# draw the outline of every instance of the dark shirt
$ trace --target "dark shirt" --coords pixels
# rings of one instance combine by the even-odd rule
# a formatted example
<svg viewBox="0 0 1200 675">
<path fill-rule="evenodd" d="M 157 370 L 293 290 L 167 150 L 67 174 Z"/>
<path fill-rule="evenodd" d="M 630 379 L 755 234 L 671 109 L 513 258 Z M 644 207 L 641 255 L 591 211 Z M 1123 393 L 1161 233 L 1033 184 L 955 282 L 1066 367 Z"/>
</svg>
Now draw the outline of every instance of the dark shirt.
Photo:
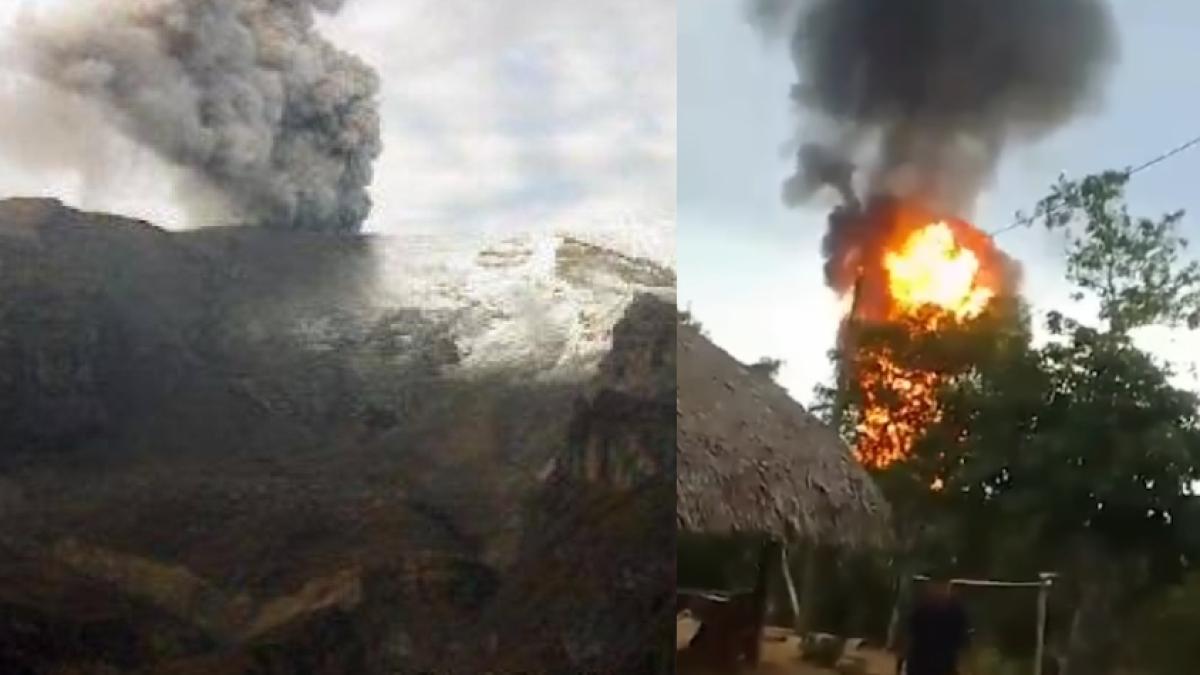
<svg viewBox="0 0 1200 675">
<path fill-rule="evenodd" d="M 908 647 L 905 662 L 907 675 L 954 675 L 957 671 L 957 659 L 968 643 L 969 625 L 965 610 L 957 600 L 951 599 L 941 603 L 927 601 L 917 606 L 909 616 L 908 625 Z"/>
</svg>

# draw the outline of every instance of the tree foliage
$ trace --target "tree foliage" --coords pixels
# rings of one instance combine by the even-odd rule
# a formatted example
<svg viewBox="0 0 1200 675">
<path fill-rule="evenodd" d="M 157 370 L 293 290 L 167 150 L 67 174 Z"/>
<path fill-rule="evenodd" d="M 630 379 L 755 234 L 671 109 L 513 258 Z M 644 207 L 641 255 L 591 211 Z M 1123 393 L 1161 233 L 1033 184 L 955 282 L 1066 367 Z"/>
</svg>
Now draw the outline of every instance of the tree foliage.
<svg viewBox="0 0 1200 675">
<path fill-rule="evenodd" d="M 1193 675 L 1200 671 L 1200 574 L 1193 574 L 1187 580 L 1150 602 L 1138 612 L 1134 619 L 1137 629 L 1133 632 L 1129 653 L 1125 655 L 1126 660 L 1143 672 L 1153 673 L 1157 675 Z"/>
<path fill-rule="evenodd" d="M 990 510 L 996 523 L 1014 522 L 1037 551 L 1052 552 L 1083 535 L 1113 548 L 1178 552 L 1171 547 L 1181 526 L 1178 514 L 1191 498 L 1190 487 L 1200 476 L 1200 405 L 1195 394 L 1173 388 L 1163 367 L 1132 343 L 1127 332 L 1144 324 L 1181 322 L 1200 308 L 1200 263 L 1183 261 L 1186 242 L 1176 234 L 1180 212 L 1155 220 L 1131 217 L 1123 199 L 1126 174 L 1109 172 L 1074 182 L 1060 181 L 1036 211 L 1048 227 L 1069 230 L 1068 278 L 1080 291 L 1098 296 L 1105 326 L 1093 329 L 1052 311 L 1044 318 L 1051 338 L 1044 346 L 1033 346 L 1023 309 L 994 312 L 971 324 L 937 332 L 911 331 L 897 324 L 860 330 L 858 349 L 883 349 L 909 367 L 938 373 L 944 388 L 938 394 L 941 417 L 917 446 L 913 457 L 878 476 L 894 500 L 912 504 L 931 522 L 941 510 L 978 519 Z M 944 488 L 931 495 L 928 486 L 936 479 Z M 853 415 L 854 398 L 846 403 Z"/>
<path fill-rule="evenodd" d="M 1200 318 L 1200 264 L 1186 261 L 1186 241 L 1176 233 L 1182 212 L 1153 219 L 1131 217 L 1123 197 L 1127 174 L 1110 172 L 1074 182 L 1060 181 L 1038 205 L 1036 219 L 1068 235 L 1067 276 L 1078 296 L 1092 295 L 1099 300 L 1101 327 L 1086 326 L 1053 311 L 1044 317 L 1050 340 L 1035 346 L 1023 309 L 997 311 L 967 325 L 932 333 L 908 330 L 902 325 L 857 327 L 855 348 L 881 350 L 908 367 L 937 372 L 942 387 L 937 393 L 940 416 L 917 444 L 911 458 L 877 472 L 878 481 L 893 503 L 912 565 L 953 563 L 960 572 L 1001 576 L 1026 576 L 1051 568 L 1066 574 L 1075 605 L 1113 618 L 1178 580 L 1197 558 L 1194 484 L 1200 479 L 1200 401 L 1195 394 L 1173 387 L 1163 366 L 1132 343 L 1129 331 L 1152 324 L 1196 326 Z M 832 389 L 822 394 L 834 420 L 852 435 L 858 400 Z M 1071 643 L 1085 669 L 1112 659 L 1083 653 L 1112 637 L 1085 636 L 1095 624 L 1072 625 Z"/>
<path fill-rule="evenodd" d="M 1178 324 L 1186 323 L 1192 328 L 1200 327 L 1200 262 L 1182 260 L 1189 243 L 1178 234 L 1178 226 L 1184 215 L 1180 210 L 1155 219 L 1131 216 L 1125 201 L 1125 189 L 1130 175 L 1124 172 L 1107 172 L 1072 181 L 1061 178 L 1035 209 L 1034 218 L 1048 228 L 1068 232 L 1068 279 L 1078 287 L 1080 298 L 1085 293 L 1092 293 L 1100 300 L 1100 316 L 1115 333 L 1154 323 Z"/>
<path fill-rule="evenodd" d="M 1013 351 L 959 379 L 942 394 L 944 418 L 922 441 L 913 464 L 944 479 L 946 499 L 956 501 L 961 513 L 975 516 L 992 510 L 993 539 L 1011 524 L 1031 546 L 1026 555 L 1044 566 L 1064 562 L 1080 536 L 1095 541 L 1116 557 L 1132 551 L 1150 554 L 1163 565 L 1179 561 L 1184 514 L 1191 499 L 1191 484 L 1200 478 L 1200 404 L 1194 394 L 1171 387 L 1163 370 L 1124 336 L 1064 322 L 1058 329 L 1058 340 L 1041 347 Z"/>
</svg>

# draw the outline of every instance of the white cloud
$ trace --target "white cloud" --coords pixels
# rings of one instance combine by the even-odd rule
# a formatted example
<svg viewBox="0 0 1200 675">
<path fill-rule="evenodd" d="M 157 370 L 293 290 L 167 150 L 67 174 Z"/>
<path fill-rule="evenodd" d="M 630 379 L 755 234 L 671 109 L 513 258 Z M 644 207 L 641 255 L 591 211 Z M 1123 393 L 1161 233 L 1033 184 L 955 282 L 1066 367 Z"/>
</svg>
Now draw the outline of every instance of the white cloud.
<svg viewBox="0 0 1200 675">
<path fill-rule="evenodd" d="M 340 16 L 322 20 L 322 29 L 335 43 L 360 55 L 380 71 L 383 81 L 384 154 L 377 164 L 372 194 L 377 204 L 367 229 L 387 233 L 469 229 L 572 228 L 568 218 L 590 223 L 618 217 L 674 232 L 675 184 L 675 0 L 609 0 L 605 2 L 525 0 L 486 2 L 473 0 L 350 0 Z M 111 144 L 109 156 L 124 158 L 106 167 L 78 167 L 66 151 L 60 167 L 32 166 L 7 151 L 0 155 L 0 194 L 51 193 L 87 208 L 119 210 L 138 216 L 180 222 L 179 195 L 163 177 L 172 171 L 154 158 L 136 152 L 113 131 L 89 122 L 85 127 L 88 144 Z M 14 18 L 20 5 L 0 7 L 0 41 Z M 89 191 L 80 186 L 102 184 L 105 189 Z"/>
</svg>

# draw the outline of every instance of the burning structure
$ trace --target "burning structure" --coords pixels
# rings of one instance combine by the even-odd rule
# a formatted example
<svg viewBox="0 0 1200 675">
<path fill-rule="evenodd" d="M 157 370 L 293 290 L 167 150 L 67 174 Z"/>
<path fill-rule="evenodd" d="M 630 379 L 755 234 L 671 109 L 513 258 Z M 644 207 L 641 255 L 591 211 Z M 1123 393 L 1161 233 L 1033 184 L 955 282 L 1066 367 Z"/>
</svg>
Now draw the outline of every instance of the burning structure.
<svg viewBox="0 0 1200 675">
<path fill-rule="evenodd" d="M 799 78 L 792 92 L 793 102 L 804 112 L 797 172 L 784 183 L 783 198 L 788 205 L 798 206 L 823 187 L 834 187 L 843 202 L 830 213 L 824 244 L 826 285 L 852 300 L 840 334 L 842 388 L 856 388 L 860 404 L 856 423 L 858 459 L 869 466 L 882 467 L 907 457 L 923 429 L 939 417 L 935 394 L 945 375 L 859 344 L 855 335 L 864 324 L 886 324 L 918 335 L 972 322 L 1016 296 L 1019 286 L 1019 266 L 996 247 L 988 235 L 968 222 L 976 199 L 989 182 L 1007 143 L 1034 141 L 1082 112 L 1093 101 L 1116 52 L 1110 14 L 1103 0 L 1017 0 L 1002 3 L 983 0 L 753 0 L 753 18 L 766 32 L 788 35 Z"/>
<path fill-rule="evenodd" d="M 902 330 L 915 339 L 942 330 L 962 327 L 979 319 L 985 312 L 1002 311 L 1003 300 L 1016 295 L 1019 268 L 984 233 L 963 219 L 943 218 L 904 200 L 879 198 L 866 210 L 853 212 L 837 211 L 834 217 L 854 218 L 853 227 L 867 229 L 867 245 L 853 249 L 847 259 L 838 261 L 843 269 L 830 271 L 851 280 L 853 299 L 839 334 L 843 386 L 855 386 L 858 402 L 856 455 L 862 463 L 879 469 L 907 457 L 923 430 L 940 419 L 936 393 L 950 374 L 915 363 L 874 342 L 858 340 L 861 329 L 883 325 Z"/>
</svg>

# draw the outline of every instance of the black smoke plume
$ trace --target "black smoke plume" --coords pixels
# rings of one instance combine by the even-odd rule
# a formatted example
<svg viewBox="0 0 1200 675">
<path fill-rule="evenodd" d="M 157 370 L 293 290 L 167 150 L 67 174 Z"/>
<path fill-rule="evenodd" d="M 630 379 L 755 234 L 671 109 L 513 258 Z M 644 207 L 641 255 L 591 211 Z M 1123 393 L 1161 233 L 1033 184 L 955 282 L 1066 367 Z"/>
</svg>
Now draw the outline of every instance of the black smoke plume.
<svg viewBox="0 0 1200 675">
<path fill-rule="evenodd" d="M 126 135 L 175 164 L 190 169 L 217 188 L 241 217 L 266 226 L 295 229 L 352 232 L 360 229 L 372 206 L 367 190 L 372 178 L 372 164 L 381 151 L 377 74 L 366 64 L 323 39 L 315 29 L 316 12 L 338 12 L 344 0 L 147 0 L 136 2 L 91 0 L 71 7 L 51 20 L 29 17 L 19 29 L 21 54 L 32 73 L 55 86 L 99 103 L 108 118 Z"/>
<path fill-rule="evenodd" d="M 954 215 L 968 215 L 978 194 L 988 183 L 1007 143 L 1034 140 L 1057 128 L 1097 101 L 1104 78 L 1117 53 L 1110 11 L 1103 0 L 752 0 L 754 20 L 768 33 L 790 35 L 792 56 L 800 79 L 791 92 L 793 100 L 808 115 L 796 173 L 785 182 L 784 199 L 793 206 L 825 184 L 838 189 L 852 212 L 859 209 L 852 182 L 855 165 L 863 168 L 862 184 L 870 201 L 879 196 L 919 201 L 924 207 Z M 857 239 L 832 233 L 827 245 Z M 845 210 L 831 220 L 831 228 L 848 221 Z M 828 251 L 834 257 L 846 252 Z"/>
</svg>

